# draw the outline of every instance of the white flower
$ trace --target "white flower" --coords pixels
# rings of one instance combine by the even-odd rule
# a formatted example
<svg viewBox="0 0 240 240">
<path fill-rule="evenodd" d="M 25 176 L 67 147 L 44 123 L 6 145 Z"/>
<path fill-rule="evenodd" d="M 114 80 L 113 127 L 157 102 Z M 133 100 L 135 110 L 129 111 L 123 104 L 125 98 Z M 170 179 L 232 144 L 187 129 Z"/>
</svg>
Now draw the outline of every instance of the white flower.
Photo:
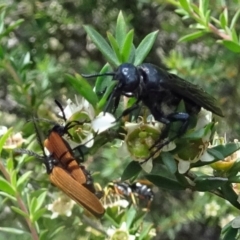
<svg viewBox="0 0 240 240">
<path fill-rule="evenodd" d="M 152 118 L 148 118 L 148 123 L 144 123 L 141 117 L 138 123 L 125 122 L 125 127 L 127 134 L 123 143 L 121 150 L 121 155 L 130 155 L 132 159 L 139 162 L 139 163 L 144 162 L 140 165 L 147 174 L 151 172 L 153 166 L 152 162 L 154 158 L 158 157 L 161 151 L 165 151 L 164 152 L 173 150 L 176 146 L 174 142 L 171 142 L 167 145 L 162 148 L 158 151 L 157 146 L 150 149 L 159 139 L 162 129 L 164 125 L 156 121 Z M 153 157 L 149 158 L 146 162 L 145 160 L 154 153 Z M 162 140 L 166 141 L 167 139 Z"/>
<path fill-rule="evenodd" d="M 23 138 L 21 133 L 19 132 L 14 134 L 13 134 L 10 136 L 9 137 L 6 141 L 3 147 L 5 149 L 13 149 L 17 148 L 22 145 L 25 141 L 25 139 Z M 4 126 L 0 126 L 0 137 L 7 133 L 8 129 L 8 128 Z"/>
<path fill-rule="evenodd" d="M 201 108 L 201 110 L 198 114 L 198 118 L 197 123 L 195 127 L 195 131 L 196 131 L 203 128 L 208 124 L 212 122 L 212 112 L 208 111 L 203 108 Z"/>
<path fill-rule="evenodd" d="M 190 140 L 185 144 L 187 144 L 185 148 L 180 150 L 177 154 L 175 154 L 174 158 L 179 161 L 178 165 L 178 169 L 179 173 L 183 174 L 187 172 L 190 167 L 190 163 L 195 163 L 199 161 L 208 162 L 214 160 L 214 157 L 207 152 L 209 145 L 210 138 L 212 134 L 213 133 L 209 130 L 203 135 L 202 139 Z M 200 131 L 205 128 L 206 126 L 212 122 L 212 113 L 202 108 L 198 115 L 198 120 L 196 125 L 194 129 L 189 129 L 189 134 L 191 134 L 195 132 Z"/>
<path fill-rule="evenodd" d="M 67 120 L 71 121 L 73 120 L 77 121 L 79 120 L 80 122 L 84 119 L 91 121 L 88 124 L 87 122 L 82 124 L 76 132 L 78 137 L 80 140 L 81 144 L 85 144 L 85 146 L 89 148 L 93 146 L 94 142 L 94 136 L 93 132 L 95 132 L 99 134 L 116 125 L 115 120 L 116 120 L 114 116 L 109 113 L 104 113 L 106 114 L 101 113 L 96 116 L 95 111 L 93 107 L 87 100 L 82 97 L 79 97 L 75 96 L 75 103 L 70 99 L 67 100 L 67 105 L 64 110 L 64 114 L 65 114 Z M 79 143 L 76 143 L 70 140 L 69 139 L 69 143 L 74 149 L 74 147 L 79 145 Z M 63 115 L 60 111 L 59 115 Z M 78 119 L 79 116 L 81 116 L 81 119 Z"/>
<path fill-rule="evenodd" d="M 74 113 L 79 112 L 84 112 L 88 114 L 88 116 L 91 120 L 94 118 L 95 114 L 94 108 L 93 107 L 87 100 L 80 96 L 77 97 L 75 94 L 75 100 L 76 104 L 70 99 L 67 100 L 67 105 L 65 109 L 64 108 L 64 113 L 67 119 L 69 119 Z M 62 112 L 61 112 L 58 114 L 62 116 Z"/>
<path fill-rule="evenodd" d="M 125 240 L 135 240 L 136 238 L 136 236 L 132 235 L 130 235 L 128 231 L 126 222 L 123 222 L 120 227 L 121 228 L 117 229 L 114 227 L 110 228 L 107 230 L 107 234 L 110 238 L 112 240 L 120 240 L 118 239 Z"/>
<path fill-rule="evenodd" d="M 220 210 L 220 205 L 215 201 L 213 201 L 205 205 L 205 215 L 208 217 L 214 217 L 218 215 L 218 211 Z"/>
<path fill-rule="evenodd" d="M 47 208 L 50 211 L 52 211 L 52 214 L 51 219 L 57 218 L 60 215 L 64 215 L 68 217 L 70 217 L 72 213 L 72 209 L 75 203 L 75 202 L 70 199 L 70 198 L 63 194 L 60 197 L 51 204 L 48 205 Z"/>
</svg>

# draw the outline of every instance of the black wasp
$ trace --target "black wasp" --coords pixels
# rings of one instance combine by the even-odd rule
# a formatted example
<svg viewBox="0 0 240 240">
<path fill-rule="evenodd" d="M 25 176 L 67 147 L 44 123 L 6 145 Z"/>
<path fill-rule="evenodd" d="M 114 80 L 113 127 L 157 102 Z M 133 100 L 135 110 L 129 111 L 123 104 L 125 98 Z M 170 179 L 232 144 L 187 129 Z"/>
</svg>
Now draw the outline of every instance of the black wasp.
<svg viewBox="0 0 240 240">
<path fill-rule="evenodd" d="M 138 107 L 141 101 L 148 108 L 155 119 L 156 120 L 167 125 L 159 140 L 154 146 L 157 146 L 157 151 L 169 143 L 185 133 L 189 124 L 190 116 L 199 112 L 202 107 L 221 117 L 224 116 L 215 98 L 214 98 L 197 85 L 191 83 L 152 64 L 148 63 L 144 63 L 138 66 L 128 63 L 124 63 L 119 66 L 115 72 L 101 74 L 81 75 L 86 78 L 101 76 L 113 76 L 113 81 L 118 81 L 106 104 L 105 111 L 107 111 L 112 100 L 114 100 L 114 104 L 113 113 L 114 113 L 119 104 L 121 95 L 129 97 L 135 97 L 137 100 L 133 106 L 123 111 L 120 117 L 124 116 L 128 114 Z M 175 136 L 164 142 L 160 143 L 168 133 L 170 124 L 177 121 L 182 122 L 182 124 Z M 177 112 L 176 108 L 182 100 L 185 104 L 186 112 Z"/>
</svg>

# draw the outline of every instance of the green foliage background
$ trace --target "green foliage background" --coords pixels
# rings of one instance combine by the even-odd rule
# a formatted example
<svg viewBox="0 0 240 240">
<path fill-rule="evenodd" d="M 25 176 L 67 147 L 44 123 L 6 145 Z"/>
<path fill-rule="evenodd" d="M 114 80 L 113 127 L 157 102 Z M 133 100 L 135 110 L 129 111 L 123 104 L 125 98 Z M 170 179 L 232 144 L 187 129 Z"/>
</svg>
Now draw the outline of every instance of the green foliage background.
<svg viewBox="0 0 240 240">
<path fill-rule="evenodd" d="M 15 132 L 22 131 L 27 141 L 26 146 L 30 143 L 37 149 L 36 143 L 32 143 L 34 129 L 26 121 L 31 118 L 33 112 L 38 111 L 39 117 L 56 120 L 54 98 L 63 102 L 68 98 L 72 98 L 76 93 L 67 79 L 66 74 L 98 72 L 106 62 L 87 35 L 82 25 L 91 25 L 105 37 L 107 31 L 114 33 L 117 17 L 121 9 L 130 28 L 134 28 L 135 42 L 136 46 L 149 33 L 159 29 L 158 36 L 153 48 L 144 62 L 150 62 L 167 69 L 171 70 L 183 78 L 200 85 L 208 92 L 217 98 L 223 110 L 225 118 L 219 120 L 219 134 L 226 134 L 228 139 L 239 138 L 240 130 L 239 120 L 240 110 L 239 106 L 240 96 L 239 78 L 240 74 L 240 51 L 236 43 L 233 47 L 227 42 L 221 42 L 222 36 L 206 27 L 202 29 L 196 26 L 197 20 L 190 16 L 183 19 L 181 14 L 174 11 L 181 8 L 178 2 L 182 2 L 183 7 L 185 1 L 159 0 L 149 1 L 134 0 L 128 1 L 87 0 L 71 1 L 32 1 L 28 0 L 16 1 L 1 1 L 6 7 L 6 13 L 1 15 L 0 22 L 1 37 L 0 56 L 0 125 L 13 126 Z M 206 193 L 202 195 L 198 193 L 170 191 L 154 188 L 156 194 L 151 210 L 143 221 L 152 223 L 157 232 L 156 239 L 219 239 L 221 229 L 220 222 L 230 214 L 237 215 L 236 210 L 222 200 Z M 93 178 L 104 187 L 111 180 L 119 178 L 128 162 L 117 158 L 117 149 L 106 147 L 95 155 L 87 160 L 86 164 L 90 170 L 96 173 Z M 75 206 L 72 218 L 60 217 L 54 220 L 49 219 L 50 213 L 46 212 L 46 217 L 38 220 L 40 228 L 57 229 L 64 226 L 64 230 L 54 239 L 83 239 L 89 235 L 86 231 L 86 222 L 80 226 L 79 212 Z M 211 9 L 211 16 L 219 20 L 221 25 L 216 24 L 217 29 L 224 29 L 224 24 L 230 26 L 231 21 L 240 7 L 240 1 L 200 1 L 204 3 L 209 2 L 208 8 Z M 10 227 L 27 231 L 26 224 L 17 213 L 11 210 L 12 202 L 1 197 L 0 210 L 0 227 Z M 38 162 L 30 161 L 17 170 L 20 175 L 30 170 L 38 176 L 31 180 L 32 189 L 47 189 L 53 191 L 58 191 L 50 185 L 44 168 Z M 212 201 L 221 206 L 216 215 L 207 214 L 203 208 Z M 3 233 L 0 228 L 0 240 L 7 236 L 9 240 L 16 239 L 16 235 L 8 232 Z M 232 28 L 236 33 L 240 32 L 240 22 L 238 19 Z M 17 22 L 18 26 L 11 31 L 6 28 Z M 22 232 L 14 234 L 19 234 L 18 239 L 27 239 L 26 235 L 22 236 Z M 46 192 L 48 204 L 53 200 Z M 196 36 L 191 35 L 184 39 L 183 37 L 198 31 Z M 199 1 L 190 1 L 198 5 Z M 229 29 L 229 36 L 233 32 Z M 88 239 L 102 239 L 97 237 Z M 47 127 L 42 131 L 47 132 Z"/>
</svg>

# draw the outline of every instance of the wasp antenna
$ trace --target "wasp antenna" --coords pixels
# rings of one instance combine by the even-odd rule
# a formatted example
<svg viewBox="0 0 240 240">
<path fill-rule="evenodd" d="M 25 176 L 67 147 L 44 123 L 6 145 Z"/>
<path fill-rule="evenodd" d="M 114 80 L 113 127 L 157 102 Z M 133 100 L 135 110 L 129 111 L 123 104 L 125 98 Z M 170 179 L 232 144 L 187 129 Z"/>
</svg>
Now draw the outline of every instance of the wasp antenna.
<svg viewBox="0 0 240 240">
<path fill-rule="evenodd" d="M 111 73 L 104 73 L 90 74 L 79 74 L 84 78 L 92 78 L 102 76 L 115 76 L 115 73 L 113 72 L 109 72 Z"/>
<path fill-rule="evenodd" d="M 63 120 L 66 122 L 67 121 L 66 116 L 64 112 L 64 110 L 61 103 L 57 100 L 56 99 L 54 100 L 57 106 L 58 106 L 62 113 Z"/>
</svg>

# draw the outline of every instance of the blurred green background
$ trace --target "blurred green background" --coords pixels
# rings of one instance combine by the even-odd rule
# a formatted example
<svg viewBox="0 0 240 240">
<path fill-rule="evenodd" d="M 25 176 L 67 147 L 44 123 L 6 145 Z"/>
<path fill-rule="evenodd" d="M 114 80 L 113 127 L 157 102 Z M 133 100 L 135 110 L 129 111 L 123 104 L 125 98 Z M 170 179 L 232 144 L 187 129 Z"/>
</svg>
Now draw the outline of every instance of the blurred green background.
<svg viewBox="0 0 240 240">
<path fill-rule="evenodd" d="M 0 124 L 9 127 L 14 126 L 14 131 L 23 131 L 23 137 L 29 140 L 33 132 L 32 124 L 26 124 L 27 120 L 31 118 L 33 112 L 38 111 L 39 117 L 56 120 L 57 108 L 54 103 L 54 99 L 58 99 L 63 103 L 68 98 L 73 98 L 75 91 L 65 77 L 65 73 L 94 73 L 99 71 L 105 63 L 104 58 L 87 36 L 83 28 L 85 24 L 91 25 L 105 37 L 107 31 L 113 32 L 119 11 L 122 10 L 130 29 L 134 28 L 135 34 L 134 42 L 138 44 L 149 32 L 160 30 L 155 44 L 145 61 L 171 70 L 183 78 L 200 85 L 208 92 L 217 98 L 225 115 L 225 119 L 219 119 L 219 135 L 226 134 L 227 139 L 239 138 L 240 130 L 239 118 L 240 114 L 240 96 L 239 92 L 240 62 L 240 55 L 232 52 L 216 42 L 217 36 L 210 33 L 194 41 L 179 43 L 181 37 L 192 32 L 189 26 L 193 22 L 192 18 L 184 20 L 175 11 L 175 7 L 170 1 L 152 0 L 111 1 L 103 0 L 33 1 L 29 0 L 15 1 L 2 1 L 0 3 L 7 6 L 6 15 L 1 17 L 1 25 L 8 25 L 20 19 L 25 20 L 19 27 L 9 34 L 1 38 L 0 61 Z M 154 188 L 155 196 L 151 209 L 146 220 L 154 224 L 157 232 L 156 239 L 166 240 L 171 239 L 197 239 L 213 240 L 219 238 L 223 220 L 235 213 L 232 207 L 226 205 L 222 206 L 222 201 L 206 193 L 202 194 L 189 192 L 171 192 Z M 95 180 L 103 186 L 112 180 L 119 178 L 128 162 L 120 158 L 117 149 L 108 146 L 86 161 L 86 165 L 94 174 Z M 7 201 L 0 205 L 0 226 L 9 227 L 24 226 L 16 213 L 10 211 L 11 202 Z M 227 5 L 230 17 L 240 5 L 239 1 L 226 1 L 218 0 L 208 2 L 214 16 L 218 16 Z M 80 229 L 71 224 L 73 218 L 61 217 L 56 220 L 58 224 L 67 226 L 62 235 L 55 239 L 64 239 L 70 235 L 72 239 L 85 239 L 79 237 Z M 22 166 L 21 172 L 31 169 L 43 175 L 45 171 L 38 162 L 35 166 L 31 161 L 30 165 Z M 16 239 L 15 235 L 0 233 L 0 239 Z M 238 33 L 240 29 L 240 20 L 235 27 Z M 47 182 L 41 182 L 41 187 L 47 187 Z M 43 132 L 47 133 L 47 127 Z M 32 181 L 33 186 L 36 179 Z"/>
</svg>

